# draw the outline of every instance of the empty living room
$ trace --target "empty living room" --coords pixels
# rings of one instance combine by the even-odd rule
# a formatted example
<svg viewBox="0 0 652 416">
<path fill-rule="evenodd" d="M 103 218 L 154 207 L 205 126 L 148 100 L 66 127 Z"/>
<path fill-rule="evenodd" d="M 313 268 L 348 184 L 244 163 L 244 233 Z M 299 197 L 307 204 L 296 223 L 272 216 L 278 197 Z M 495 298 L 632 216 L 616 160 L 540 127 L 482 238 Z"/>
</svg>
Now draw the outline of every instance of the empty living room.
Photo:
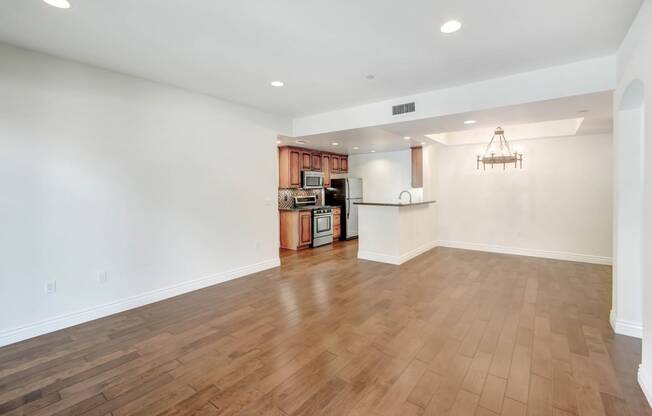
<svg viewBox="0 0 652 416">
<path fill-rule="evenodd" d="M 0 416 L 259 415 L 420 416 L 652 416 L 652 141 L 652 0 L 435 1 L 89 0 L 3 0 L 0 4 Z"/>
</svg>

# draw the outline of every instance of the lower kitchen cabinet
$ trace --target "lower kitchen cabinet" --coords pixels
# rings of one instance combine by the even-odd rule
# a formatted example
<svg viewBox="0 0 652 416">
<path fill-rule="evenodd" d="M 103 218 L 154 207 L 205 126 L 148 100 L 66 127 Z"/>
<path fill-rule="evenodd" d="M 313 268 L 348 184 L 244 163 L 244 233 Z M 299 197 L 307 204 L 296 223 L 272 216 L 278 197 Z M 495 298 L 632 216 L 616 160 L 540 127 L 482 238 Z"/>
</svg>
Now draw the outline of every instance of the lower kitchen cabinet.
<svg viewBox="0 0 652 416">
<path fill-rule="evenodd" d="M 341 208 L 337 207 L 332 209 L 333 219 L 333 240 L 335 241 L 340 239 L 341 235 Z"/>
<path fill-rule="evenodd" d="M 280 211 L 280 244 L 281 248 L 295 250 L 301 249 L 309 247 L 312 242 L 312 218 L 311 211 Z"/>
</svg>

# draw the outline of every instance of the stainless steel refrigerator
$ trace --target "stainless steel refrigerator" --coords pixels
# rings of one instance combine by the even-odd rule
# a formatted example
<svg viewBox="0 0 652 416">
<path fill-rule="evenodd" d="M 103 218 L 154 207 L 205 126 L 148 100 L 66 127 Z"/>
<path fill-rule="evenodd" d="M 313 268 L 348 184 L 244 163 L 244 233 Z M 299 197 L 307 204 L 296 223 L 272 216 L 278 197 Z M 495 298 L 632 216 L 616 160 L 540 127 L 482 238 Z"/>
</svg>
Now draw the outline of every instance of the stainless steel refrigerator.
<svg viewBox="0 0 652 416">
<path fill-rule="evenodd" d="M 349 239 L 354 238 L 358 236 L 358 206 L 353 203 L 362 201 L 362 179 L 358 178 L 344 178 L 342 179 L 331 179 L 331 186 L 326 189 L 326 204 L 328 205 L 341 207 L 342 215 L 341 221 L 342 227 L 342 238 Z"/>
</svg>

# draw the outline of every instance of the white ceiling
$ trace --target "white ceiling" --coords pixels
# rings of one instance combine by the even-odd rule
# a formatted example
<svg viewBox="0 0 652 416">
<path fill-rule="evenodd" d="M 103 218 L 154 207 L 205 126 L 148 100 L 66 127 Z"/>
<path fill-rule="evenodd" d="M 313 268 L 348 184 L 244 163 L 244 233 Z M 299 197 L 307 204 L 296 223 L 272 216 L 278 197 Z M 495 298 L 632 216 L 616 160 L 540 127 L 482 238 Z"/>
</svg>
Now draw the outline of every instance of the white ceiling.
<svg viewBox="0 0 652 416">
<path fill-rule="evenodd" d="M 449 133 L 445 142 L 449 145 L 458 145 L 488 141 L 494 128 L 500 126 L 506 129 L 506 136 L 509 141 L 536 138 L 564 136 L 563 131 L 578 135 L 608 133 L 612 131 L 612 91 L 603 92 L 499 108 L 469 113 L 457 114 L 392 124 L 292 138 L 281 138 L 283 145 L 290 144 L 297 145 L 295 140 L 302 140 L 306 142 L 303 146 L 318 150 L 354 154 L 368 153 L 372 151 L 381 152 L 404 150 L 422 143 L 431 144 L 434 140 L 425 136 Z M 475 124 L 465 125 L 464 120 L 476 120 Z M 578 129 L 576 119 L 583 119 Z M 563 128 L 570 122 L 572 129 Z M 404 140 L 407 135 L 411 140 Z M 332 146 L 333 141 L 339 146 Z"/>
<path fill-rule="evenodd" d="M 275 0 L 222 1 L 218 0 L 70 0 L 73 7 L 67 10 L 56 9 L 38 0 L 2 0 L 0 7 L 0 40 L 6 42 L 209 94 L 276 113 L 296 116 L 316 113 L 375 101 L 615 53 L 643 0 L 553 0 L 539 1 L 505 0 L 484 1 L 472 0 L 413 0 L 406 2 L 391 0 Z M 439 26 L 450 17 L 464 22 L 461 32 L 446 36 L 440 33 Z M 285 88 L 271 88 L 268 82 L 279 79 L 285 82 Z M 375 74 L 375 80 L 365 80 L 366 74 Z"/>
</svg>

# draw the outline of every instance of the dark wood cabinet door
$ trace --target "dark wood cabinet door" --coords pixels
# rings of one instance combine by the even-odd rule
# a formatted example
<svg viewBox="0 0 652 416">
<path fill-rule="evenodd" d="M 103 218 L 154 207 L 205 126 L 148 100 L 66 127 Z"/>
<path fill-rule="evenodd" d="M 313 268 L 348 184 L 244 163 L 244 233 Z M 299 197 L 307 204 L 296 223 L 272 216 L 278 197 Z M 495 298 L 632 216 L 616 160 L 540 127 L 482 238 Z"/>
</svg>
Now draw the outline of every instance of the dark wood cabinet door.
<svg viewBox="0 0 652 416">
<path fill-rule="evenodd" d="M 322 155 L 322 169 L 324 176 L 324 186 L 326 187 L 330 187 L 331 183 L 331 160 L 330 155 Z"/>
<path fill-rule="evenodd" d="M 338 224 L 333 226 L 333 240 L 339 240 L 341 237 L 341 225 Z"/>
<path fill-rule="evenodd" d="M 339 156 L 331 155 L 331 159 L 332 171 L 333 172 L 335 173 L 340 172 L 340 158 Z"/>
<path fill-rule="evenodd" d="M 313 153 L 312 156 L 312 160 L 311 169 L 314 171 L 322 171 L 322 159 L 321 154 L 317 153 Z"/>
<path fill-rule="evenodd" d="M 423 188 L 423 151 L 422 147 L 416 147 L 411 149 L 411 160 L 412 188 Z"/>
<path fill-rule="evenodd" d="M 347 156 L 344 156 L 340 157 L 340 168 L 342 172 L 347 173 L 348 171 L 348 158 Z"/>
<path fill-rule="evenodd" d="M 312 158 L 310 153 L 308 152 L 301 152 L 301 170 L 311 170 L 311 164 Z"/>
<path fill-rule="evenodd" d="M 289 160 L 290 166 L 290 187 L 301 187 L 301 159 L 300 161 L 301 156 L 299 150 L 290 150 L 290 156 Z"/>
<path fill-rule="evenodd" d="M 300 237 L 299 242 L 301 246 L 309 245 L 312 241 L 312 219 L 311 212 L 309 211 L 307 212 L 300 212 L 299 217 L 300 227 Z"/>
</svg>

